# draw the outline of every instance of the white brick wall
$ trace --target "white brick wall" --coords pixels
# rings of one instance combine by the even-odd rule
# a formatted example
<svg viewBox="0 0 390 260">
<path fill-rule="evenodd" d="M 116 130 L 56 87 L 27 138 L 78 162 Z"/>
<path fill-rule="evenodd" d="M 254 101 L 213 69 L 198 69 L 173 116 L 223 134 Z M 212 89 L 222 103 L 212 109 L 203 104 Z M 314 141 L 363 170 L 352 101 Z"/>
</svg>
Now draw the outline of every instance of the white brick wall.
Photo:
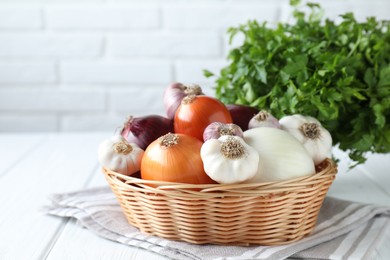
<svg viewBox="0 0 390 260">
<path fill-rule="evenodd" d="M 12 85 L 18 84 L 25 84 L 30 86 L 32 85 L 50 83 L 55 83 L 58 77 L 56 69 L 56 63 L 53 61 L 45 61 L 25 59 L 15 59 L 1 58 L 0 65 L 0 89 L 5 89 L 12 88 Z"/>
<path fill-rule="evenodd" d="M 25 29 L 43 29 L 43 15 L 40 7 L 35 7 L 13 6 L 2 5 L 0 8 L 0 29 L 8 29 L 12 30 Z"/>
<path fill-rule="evenodd" d="M 49 28 L 57 29 L 84 30 L 105 30 L 109 29 L 113 30 L 126 29 L 142 30 L 143 29 L 157 29 L 160 25 L 159 9 L 156 5 L 150 4 L 146 5 L 142 5 L 143 1 L 134 1 L 134 4 L 128 5 L 117 4 L 112 5 L 100 4 L 90 5 L 92 4 L 84 5 L 63 6 L 47 7 L 45 10 L 47 26 Z"/>
<path fill-rule="evenodd" d="M 102 112 L 106 110 L 105 93 L 101 91 L 79 90 L 70 90 L 36 89 L 32 90 L 28 89 L 21 90 L 17 89 L 13 89 L 9 90 L 0 90 L 0 109 L 3 111 L 20 112 L 24 111 L 35 112 L 42 112 L 44 113 L 48 111 L 55 112 Z"/>
<path fill-rule="evenodd" d="M 65 61 L 60 64 L 60 72 L 62 81 L 66 83 L 103 84 L 129 84 L 133 83 L 140 84 L 163 84 L 169 82 L 171 78 L 171 66 L 170 61 L 158 59 L 140 59 L 130 58 L 127 60 L 93 60 L 87 61 L 83 60 L 71 61 Z"/>
<path fill-rule="evenodd" d="M 84 34 L 77 35 L 68 33 L 36 32 L 31 33 L 29 32 L 3 33 L 0 36 L 0 57 L 5 58 L 37 58 L 35 59 L 49 58 L 53 59 L 58 58 L 65 58 L 69 57 L 78 58 L 89 58 L 102 56 L 103 51 L 103 37 L 93 35 L 89 36 Z"/>
<path fill-rule="evenodd" d="M 213 82 L 203 76 L 202 70 L 207 69 L 216 72 L 226 64 L 226 56 L 230 47 L 227 42 L 226 29 L 252 19 L 271 23 L 288 20 L 290 9 L 287 0 L 53 0 L 0 0 L 0 131 L 113 131 L 122 124 L 128 115 L 163 114 L 162 94 L 165 87 L 173 81 L 201 84 L 207 94 L 214 95 Z M 340 14 L 349 11 L 354 11 L 360 21 L 369 16 L 375 16 L 381 19 L 390 19 L 390 0 L 320 0 L 328 17 L 335 18 Z"/>
<path fill-rule="evenodd" d="M 210 32 L 206 33 L 195 31 L 185 30 L 180 33 L 176 32 L 152 32 L 130 33 L 126 35 L 120 34 L 110 35 L 108 41 L 108 54 L 116 58 L 127 57 L 144 57 L 149 58 L 153 57 L 170 58 L 220 57 L 221 53 L 221 43 L 219 35 Z"/>
</svg>

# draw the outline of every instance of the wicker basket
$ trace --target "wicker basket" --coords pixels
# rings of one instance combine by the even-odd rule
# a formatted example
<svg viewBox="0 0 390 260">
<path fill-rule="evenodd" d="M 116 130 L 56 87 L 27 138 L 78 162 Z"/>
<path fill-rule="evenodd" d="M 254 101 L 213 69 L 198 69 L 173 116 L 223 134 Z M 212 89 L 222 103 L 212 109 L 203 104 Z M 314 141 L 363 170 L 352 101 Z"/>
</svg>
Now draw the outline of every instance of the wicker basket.
<svg viewBox="0 0 390 260">
<path fill-rule="evenodd" d="M 336 165 L 331 160 L 327 159 L 317 169 L 316 174 L 287 181 L 252 184 L 241 184 L 227 185 L 217 184 L 195 185 L 143 180 L 139 178 L 125 176 L 103 168 L 103 171 L 110 186 L 117 198 L 130 224 L 139 228 L 142 232 L 172 240 L 184 241 L 195 244 L 250 245 L 278 245 L 290 243 L 301 239 L 309 234 L 315 226 L 320 208 L 328 190 L 334 179 L 337 171 Z"/>
</svg>

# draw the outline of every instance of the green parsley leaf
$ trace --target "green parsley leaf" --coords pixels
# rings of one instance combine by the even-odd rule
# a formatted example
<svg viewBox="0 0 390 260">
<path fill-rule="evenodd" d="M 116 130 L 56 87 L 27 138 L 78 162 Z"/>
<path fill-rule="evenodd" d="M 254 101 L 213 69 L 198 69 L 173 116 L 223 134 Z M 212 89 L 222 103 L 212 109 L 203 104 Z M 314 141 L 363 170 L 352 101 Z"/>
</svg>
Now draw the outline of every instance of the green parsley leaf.
<svg viewBox="0 0 390 260">
<path fill-rule="evenodd" d="M 301 0 L 290 0 L 295 23 L 279 23 L 275 26 L 268 27 L 266 22 L 260 23 L 253 20 L 227 30 L 231 43 L 238 34 L 245 37 L 242 45 L 230 50 L 228 56 L 228 65 L 221 70 L 219 74 L 205 70 L 204 75 L 215 78 L 215 94 L 223 103 L 235 103 L 248 105 L 263 109 L 267 109 L 276 117 L 298 113 L 315 117 L 330 131 L 335 145 L 348 152 L 349 156 L 357 164 L 364 162 L 366 152 L 390 153 L 390 21 L 380 20 L 370 17 L 364 22 L 357 22 L 353 13 L 347 13 L 340 16 L 341 21 L 337 23 L 329 19 L 323 19 L 324 12 L 319 4 L 311 3 L 301 6 Z"/>
</svg>

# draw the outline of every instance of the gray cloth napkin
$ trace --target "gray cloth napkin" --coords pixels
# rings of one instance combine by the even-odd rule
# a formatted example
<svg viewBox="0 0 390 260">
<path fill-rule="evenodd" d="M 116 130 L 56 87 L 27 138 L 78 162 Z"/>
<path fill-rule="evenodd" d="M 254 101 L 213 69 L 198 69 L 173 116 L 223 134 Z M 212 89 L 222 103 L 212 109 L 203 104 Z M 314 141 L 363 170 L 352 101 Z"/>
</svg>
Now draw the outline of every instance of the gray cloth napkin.
<svg viewBox="0 0 390 260">
<path fill-rule="evenodd" d="M 50 195 L 52 205 L 46 208 L 46 213 L 62 217 L 76 218 L 78 223 L 100 236 L 120 243 L 145 249 L 162 255 L 172 259 L 282 259 L 289 257 L 319 259 L 343 259 L 347 258 L 360 259 L 367 259 L 373 257 L 376 252 L 375 248 L 379 245 L 387 229 L 390 225 L 390 207 L 363 204 L 326 197 L 320 212 L 317 225 L 311 235 L 297 242 L 281 246 L 252 246 L 248 247 L 211 245 L 195 245 L 183 242 L 172 241 L 154 236 L 145 235 L 128 223 L 114 195 L 108 187 L 103 187 L 68 193 Z"/>
</svg>

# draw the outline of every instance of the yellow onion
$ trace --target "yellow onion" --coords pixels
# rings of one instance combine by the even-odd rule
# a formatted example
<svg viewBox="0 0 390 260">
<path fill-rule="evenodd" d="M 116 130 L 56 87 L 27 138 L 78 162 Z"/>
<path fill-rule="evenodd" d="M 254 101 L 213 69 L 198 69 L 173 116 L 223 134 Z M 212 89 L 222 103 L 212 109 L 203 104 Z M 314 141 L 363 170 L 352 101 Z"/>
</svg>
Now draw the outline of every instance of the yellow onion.
<svg viewBox="0 0 390 260">
<path fill-rule="evenodd" d="M 205 184 L 216 183 L 204 172 L 200 151 L 203 143 L 199 140 L 189 135 L 168 133 L 151 143 L 147 148 L 144 153 L 141 164 L 141 178 L 147 180 L 162 181 L 193 184 Z"/>
</svg>

